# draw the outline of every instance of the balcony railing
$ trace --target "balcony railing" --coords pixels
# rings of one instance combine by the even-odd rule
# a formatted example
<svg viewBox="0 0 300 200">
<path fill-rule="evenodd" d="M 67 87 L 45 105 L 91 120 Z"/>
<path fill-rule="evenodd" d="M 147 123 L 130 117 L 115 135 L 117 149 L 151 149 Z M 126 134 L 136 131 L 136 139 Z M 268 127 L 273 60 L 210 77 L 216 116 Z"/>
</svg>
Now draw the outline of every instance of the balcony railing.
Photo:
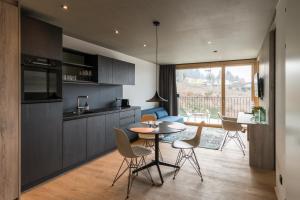
<svg viewBox="0 0 300 200">
<path fill-rule="evenodd" d="M 178 100 L 179 112 L 180 115 L 185 117 L 185 120 L 190 121 L 207 121 L 210 123 L 219 123 L 218 116 L 217 112 L 222 112 L 222 97 L 211 97 L 189 96 L 180 96 Z M 231 117 L 237 117 L 238 112 L 249 112 L 251 109 L 251 97 L 224 97 L 225 115 Z"/>
</svg>

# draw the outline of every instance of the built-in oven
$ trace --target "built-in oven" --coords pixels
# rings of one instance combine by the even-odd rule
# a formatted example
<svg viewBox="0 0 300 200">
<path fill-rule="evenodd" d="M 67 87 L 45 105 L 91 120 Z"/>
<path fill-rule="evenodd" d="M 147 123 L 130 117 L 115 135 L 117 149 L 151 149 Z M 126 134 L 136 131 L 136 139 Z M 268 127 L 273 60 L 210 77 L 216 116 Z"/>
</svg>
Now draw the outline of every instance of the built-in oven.
<svg viewBox="0 0 300 200">
<path fill-rule="evenodd" d="M 22 103 L 28 103 L 43 102 L 62 101 L 62 65 L 61 61 L 31 56 L 26 55 L 22 55 Z"/>
</svg>

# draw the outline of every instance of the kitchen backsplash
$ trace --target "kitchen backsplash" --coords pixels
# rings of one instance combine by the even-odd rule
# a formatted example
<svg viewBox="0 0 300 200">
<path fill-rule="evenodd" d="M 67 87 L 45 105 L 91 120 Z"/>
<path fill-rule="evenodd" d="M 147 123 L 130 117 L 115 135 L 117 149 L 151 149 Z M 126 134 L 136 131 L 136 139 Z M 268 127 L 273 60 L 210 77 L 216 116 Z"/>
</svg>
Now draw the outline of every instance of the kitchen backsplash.
<svg viewBox="0 0 300 200">
<path fill-rule="evenodd" d="M 123 94 L 123 87 L 120 85 L 114 86 L 116 85 L 89 85 L 69 84 L 64 84 L 63 87 L 63 93 L 64 111 L 66 112 L 75 110 L 77 106 L 77 97 L 80 96 L 88 96 L 88 100 L 87 100 L 90 107 L 90 109 L 100 108 L 111 107 L 116 98 L 122 98 Z"/>
</svg>

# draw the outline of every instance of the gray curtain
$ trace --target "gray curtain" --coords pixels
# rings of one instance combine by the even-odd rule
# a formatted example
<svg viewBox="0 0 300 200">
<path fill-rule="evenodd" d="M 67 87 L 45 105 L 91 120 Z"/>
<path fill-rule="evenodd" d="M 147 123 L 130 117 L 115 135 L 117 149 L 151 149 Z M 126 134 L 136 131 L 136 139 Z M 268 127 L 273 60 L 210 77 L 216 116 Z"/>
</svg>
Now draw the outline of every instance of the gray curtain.
<svg viewBox="0 0 300 200">
<path fill-rule="evenodd" d="M 176 82 L 176 65 L 162 65 L 160 66 L 159 75 L 159 92 L 160 96 L 168 100 L 168 102 L 162 102 L 160 103 L 162 107 L 163 107 L 168 111 L 169 115 L 173 115 L 174 116 L 178 115 L 177 91 Z"/>
</svg>

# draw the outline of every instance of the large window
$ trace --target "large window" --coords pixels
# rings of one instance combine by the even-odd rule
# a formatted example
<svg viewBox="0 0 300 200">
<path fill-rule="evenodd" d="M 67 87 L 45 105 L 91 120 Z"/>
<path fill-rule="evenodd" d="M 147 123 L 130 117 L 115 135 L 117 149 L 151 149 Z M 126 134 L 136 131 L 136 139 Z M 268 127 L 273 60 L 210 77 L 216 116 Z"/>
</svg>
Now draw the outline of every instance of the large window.
<svg viewBox="0 0 300 200">
<path fill-rule="evenodd" d="M 177 85 L 177 89 L 179 96 L 178 102 L 179 110 L 179 114 L 184 117 L 185 121 L 195 122 L 206 121 L 207 123 L 216 124 L 220 123 L 218 112 L 230 117 L 236 117 L 239 111 L 240 112 L 250 111 L 252 103 L 252 76 L 255 65 L 254 61 L 244 64 L 243 63 L 227 62 L 209 63 L 208 65 L 200 64 L 199 68 L 196 64 L 186 65 L 177 67 L 176 75 Z"/>
<path fill-rule="evenodd" d="M 217 119 L 217 113 L 221 111 L 221 104 L 222 100 L 221 95 L 222 91 L 221 84 L 221 75 L 222 71 L 221 67 L 216 67 L 212 68 L 185 69 L 176 70 L 177 84 L 177 89 L 179 96 L 179 114 L 185 117 L 185 121 L 194 121 L 205 120 L 209 122 L 214 119 Z"/>
<path fill-rule="evenodd" d="M 250 65 L 243 65 L 241 66 L 226 66 L 225 69 L 225 115 L 228 116 L 232 117 L 236 117 L 236 114 L 241 111 L 249 111 L 250 107 L 251 107 L 252 81 L 252 66 Z"/>
</svg>

